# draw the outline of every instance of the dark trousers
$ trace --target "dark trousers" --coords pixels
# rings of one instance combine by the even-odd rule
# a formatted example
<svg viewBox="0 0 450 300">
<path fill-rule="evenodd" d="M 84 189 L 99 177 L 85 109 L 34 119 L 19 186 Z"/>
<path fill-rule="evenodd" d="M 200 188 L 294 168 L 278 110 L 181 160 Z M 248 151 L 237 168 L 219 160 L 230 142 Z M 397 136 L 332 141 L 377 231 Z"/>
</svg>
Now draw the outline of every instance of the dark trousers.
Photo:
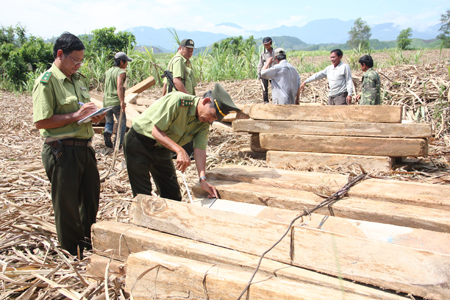
<svg viewBox="0 0 450 300">
<path fill-rule="evenodd" d="M 268 93 L 269 80 L 262 78 L 261 79 L 264 87 L 263 96 L 264 103 L 269 103 L 269 91 Z"/>
<path fill-rule="evenodd" d="M 346 99 L 348 95 L 348 92 L 345 92 L 341 94 L 335 96 L 329 97 L 328 104 L 329 105 L 347 105 L 347 103 Z"/>
<path fill-rule="evenodd" d="M 149 138 L 139 134 L 132 128 L 126 134 L 123 146 L 124 154 L 126 160 L 129 179 L 134 197 L 139 194 L 151 195 L 152 187 L 150 180 L 150 174 L 152 176 L 161 197 L 174 200 L 181 201 L 182 198 L 170 149 L 162 147 L 155 146 L 155 141 Z"/>
<path fill-rule="evenodd" d="M 62 248 L 67 250 L 73 255 L 77 255 L 77 246 L 80 246 L 81 252 L 84 247 L 90 248 L 91 226 L 95 222 L 99 204 L 100 182 L 95 155 L 95 151 L 92 147 L 80 146 L 69 146 L 63 145 L 61 150 L 62 154 L 57 160 L 53 154 L 51 146 L 44 144 L 42 152 L 42 158 L 46 173 L 51 183 L 51 194 L 58 240 Z"/>
</svg>

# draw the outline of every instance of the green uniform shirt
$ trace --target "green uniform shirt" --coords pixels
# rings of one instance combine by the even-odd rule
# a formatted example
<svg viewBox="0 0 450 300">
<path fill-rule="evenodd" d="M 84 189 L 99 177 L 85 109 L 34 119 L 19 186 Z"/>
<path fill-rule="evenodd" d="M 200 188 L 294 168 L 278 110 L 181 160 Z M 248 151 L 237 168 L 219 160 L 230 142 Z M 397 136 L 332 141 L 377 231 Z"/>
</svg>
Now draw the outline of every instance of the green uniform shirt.
<svg viewBox="0 0 450 300">
<path fill-rule="evenodd" d="M 189 62 L 189 67 L 186 59 L 178 52 L 172 59 L 169 63 L 168 68 L 172 73 L 174 79 L 178 77 L 182 79 L 181 80 L 187 91 L 191 95 L 195 95 L 195 87 L 197 83 L 194 73 Z M 163 82 L 168 85 L 166 77 Z"/>
<path fill-rule="evenodd" d="M 72 79 L 67 78 L 54 63 L 51 68 L 45 73 L 40 76 L 35 82 L 33 89 L 33 122 L 37 122 L 42 120 L 51 118 L 55 114 L 66 114 L 75 112 L 79 110 L 81 106 L 78 102 L 86 103 L 90 102 L 90 96 L 88 90 L 89 84 L 88 79 L 78 72 L 71 76 Z M 93 137 L 94 133 L 91 122 L 79 124 L 76 121 L 58 128 L 46 129 L 40 129 L 41 136 L 45 137 L 54 137 L 55 139 L 73 138 L 86 139 Z"/>
<path fill-rule="evenodd" d="M 120 105 L 120 101 L 117 90 L 117 79 L 122 73 L 126 73 L 126 71 L 117 66 L 114 66 L 108 70 L 105 74 L 105 86 L 103 104 L 104 107 L 111 106 L 118 106 Z M 125 76 L 124 81 L 124 83 L 126 78 Z"/>
<path fill-rule="evenodd" d="M 381 99 L 380 90 L 381 84 L 379 74 L 371 68 L 364 73 L 362 80 L 362 90 L 361 97 L 359 103 L 361 105 L 381 105 Z"/>
<path fill-rule="evenodd" d="M 182 146 L 193 140 L 194 142 L 194 147 L 202 150 L 206 150 L 209 131 L 209 124 L 205 122 L 200 122 L 196 116 L 196 108 L 200 98 L 180 92 L 172 92 L 161 98 L 147 109 L 139 116 L 133 120 L 133 129 L 140 134 L 155 139 L 151 133 L 155 124 L 160 130 L 165 132 L 169 138 L 179 145 Z"/>
</svg>

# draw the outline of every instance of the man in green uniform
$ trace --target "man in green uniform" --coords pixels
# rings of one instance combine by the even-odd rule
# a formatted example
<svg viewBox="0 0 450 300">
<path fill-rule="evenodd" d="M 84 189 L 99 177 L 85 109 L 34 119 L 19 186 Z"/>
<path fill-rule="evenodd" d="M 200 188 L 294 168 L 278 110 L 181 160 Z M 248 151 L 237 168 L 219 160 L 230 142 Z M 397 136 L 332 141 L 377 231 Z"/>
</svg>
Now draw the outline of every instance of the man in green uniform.
<svg viewBox="0 0 450 300">
<path fill-rule="evenodd" d="M 365 72 L 362 78 L 362 91 L 361 95 L 356 95 L 356 100 L 359 100 L 359 105 L 381 105 L 380 89 L 381 85 L 379 74 L 373 69 L 373 61 L 372 57 L 368 55 L 365 55 L 358 60 L 361 66 L 361 70 Z"/>
<path fill-rule="evenodd" d="M 216 120 L 220 121 L 231 111 L 239 111 L 226 91 L 217 83 L 214 89 L 206 93 L 202 98 L 185 94 L 181 92 L 172 92 L 161 98 L 133 121 L 132 127 L 126 135 L 124 143 L 124 154 L 133 195 L 142 194 L 151 195 L 152 188 L 149 172 L 152 175 L 161 197 L 180 201 L 182 197 L 170 151 L 177 153 L 176 166 L 183 173 L 192 161 L 182 146 L 190 141 L 194 141 L 194 156 L 202 188 L 209 193 L 210 197 L 218 197 L 215 187 L 206 181 L 206 150 L 210 124 Z"/>
<path fill-rule="evenodd" d="M 167 93 L 169 93 L 176 90 L 187 94 L 195 96 L 195 87 L 197 84 L 190 60 L 193 54 L 194 46 L 194 41 L 191 39 L 185 39 L 180 42 L 177 54 L 172 58 L 168 65 L 168 69 L 172 74 L 174 87 L 168 82 L 167 78 L 164 79 L 163 96 Z M 193 143 L 191 142 L 184 145 L 183 147 L 190 157 L 192 157 L 194 149 Z"/>
<path fill-rule="evenodd" d="M 126 106 L 125 101 L 125 88 L 124 84 L 126 79 L 126 70 L 128 63 L 133 60 L 123 52 L 119 52 L 115 54 L 113 67 L 106 71 L 105 76 L 105 89 L 103 103 L 103 107 L 111 106 L 114 108 L 106 113 L 106 121 L 104 135 L 104 139 L 106 147 L 112 148 L 113 146 L 111 139 L 111 136 L 113 132 L 114 122 L 114 115 L 119 122 L 121 109 L 123 113 L 121 128 L 120 147 L 122 144 L 126 129 L 126 119 L 125 110 Z"/>
<path fill-rule="evenodd" d="M 94 134 L 91 122 L 78 124 L 78 121 L 97 111 L 97 107 L 91 102 L 88 90 L 89 82 L 78 70 L 83 65 L 84 51 L 85 47 L 79 38 L 65 31 L 55 42 L 53 53 L 55 59 L 51 68 L 36 80 L 33 90 L 33 122 L 45 139 L 42 152 L 42 158 L 46 173 L 51 183 L 51 194 L 58 239 L 62 248 L 81 259 L 84 247 L 90 248 L 90 227 L 95 222 L 99 203 L 100 183 L 94 150 L 91 146 L 91 140 Z M 99 122 L 105 114 L 92 118 L 92 122 Z"/>
</svg>

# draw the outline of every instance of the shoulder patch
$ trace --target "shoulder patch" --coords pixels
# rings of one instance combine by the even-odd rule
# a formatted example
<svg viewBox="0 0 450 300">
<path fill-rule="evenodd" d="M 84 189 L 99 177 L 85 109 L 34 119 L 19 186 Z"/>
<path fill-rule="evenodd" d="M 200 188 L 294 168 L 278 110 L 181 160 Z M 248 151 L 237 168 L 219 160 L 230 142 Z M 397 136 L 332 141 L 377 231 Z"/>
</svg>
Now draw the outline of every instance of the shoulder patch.
<svg viewBox="0 0 450 300">
<path fill-rule="evenodd" d="M 47 71 L 42 77 L 40 81 L 42 83 L 48 83 L 49 80 L 52 74 L 51 71 Z"/>
<path fill-rule="evenodd" d="M 179 102 L 179 106 L 181 107 L 185 107 L 192 106 L 194 104 L 194 100 L 184 99 L 180 99 Z"/>
</svg>

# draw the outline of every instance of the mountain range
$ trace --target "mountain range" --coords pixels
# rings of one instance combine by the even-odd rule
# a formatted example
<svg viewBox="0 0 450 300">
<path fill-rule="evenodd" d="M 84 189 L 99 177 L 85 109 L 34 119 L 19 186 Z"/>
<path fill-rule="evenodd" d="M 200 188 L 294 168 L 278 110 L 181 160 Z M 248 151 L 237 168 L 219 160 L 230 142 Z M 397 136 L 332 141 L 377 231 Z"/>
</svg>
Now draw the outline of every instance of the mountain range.
<svg viewBox="0 0 450 300">
<path fill-rule="evenodd" d="M 354 24 L 354 20 L 343 21 L 335 18 L 312 21 L 301 27 L 295 26 L 282 26 L 271 29 L 258 31 L 252 30 L 247 30 L 236 24 L 227 22 L 215 25 L 217 26 L 234 28 L 234 32 L 238 30 L 245 39 L 251 35 L 256 39 L 268 36 L 288 36 L 298 38 L 303 42 L 309 44 L 328 44 L 332 43 L 339 44 L 345 43 L 348 39 L 348 32 Z M 156 29 L 151 27 L 144 26 L 127 28 L 126 31 L 132 32 L 136 37 L 137 44 L 140 45 L 152 46 L 160 49 L 164 52 L 173 52 L 177 47 L 173 35 L 167 28 Z M 177 34 L 180 39 L 189 38 L 194 40 L 196 47 L 205 47 L 230 36 L 225 34 L 199 31 L 188 31 L 175 29 Z M 372 34 L 371 39 L 377 39 L 381 41 L 391 41 L 396 39 L 400 32 L 404 28 L 400 28 L 393 23 L 382 23 L 371 27 Z M 424 31 L 413 31 L 413 38 L 417 38 L 426 40 L 435 39 L 442 24 L 438 23 L 429 27 Z M 173 32 L 173 28 L 169 29 Z"/>
</svg>

